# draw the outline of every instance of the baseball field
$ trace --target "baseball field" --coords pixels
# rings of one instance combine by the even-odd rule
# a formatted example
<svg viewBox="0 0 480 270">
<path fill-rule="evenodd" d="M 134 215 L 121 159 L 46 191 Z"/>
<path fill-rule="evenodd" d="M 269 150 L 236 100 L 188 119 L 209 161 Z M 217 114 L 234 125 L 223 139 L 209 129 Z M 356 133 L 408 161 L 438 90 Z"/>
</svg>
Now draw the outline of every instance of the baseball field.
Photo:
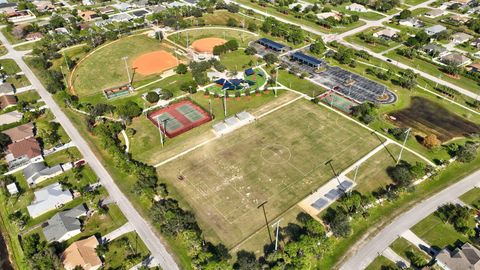
<svg viewBox="0 0 480 270">
<path fill-rule="evenodd" d="M 331 158 L 336 169 L 340 172 L 381 143 L 367 131 L 336 113 L 304 100 L 298 100 L 259 119 L 255 123 L 211 142 L 171 162 L 158 167 L 159 176 L 169 183 L 183 199 L 194 211 L 208 239 L 216 242 L 220 241 L 231 249 L 265 226 L 262 210 L 256 207 L 267 200 L 266 211 L 269 221 L 273 221 L 314 190 L 333 177 L 329 167 L 323 164 Z"/>
</svg>

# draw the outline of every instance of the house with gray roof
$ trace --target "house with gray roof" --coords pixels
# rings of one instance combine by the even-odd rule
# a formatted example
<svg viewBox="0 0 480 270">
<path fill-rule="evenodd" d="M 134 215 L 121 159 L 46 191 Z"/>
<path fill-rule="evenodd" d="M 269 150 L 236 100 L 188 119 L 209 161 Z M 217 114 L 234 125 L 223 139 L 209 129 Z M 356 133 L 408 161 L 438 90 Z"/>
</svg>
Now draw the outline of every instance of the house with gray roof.
<svg viewBox="0 0 480 270">
<path fill-rule="evenodd" d="M 436 57 L 442 57 L 449 53 L 449 52 L 445 47 L 432 43 L 431 43 L 422 47 L 422 50 L 429 55 Z"/>
<path fill-rule="evenodd" d="M 35 163 L 32 163 L 23 169 L 23 173 L 25 178 L 27 182 L 30 186 L 35 185 L 47 179 L 51 178 L 60 174 L 64 171 L 61 165 L 59 164 L 55 166 L 51 167 L 47 167 L 43 162 L 39 162 Z"/>
<path fill-rule="evenodd" d="M 472 63 L 471 59 L 467 57 L 460 53 L 456 52 L 452 52 L 442 57 L 441 58 L 441 62 L 445 64 L 452 64 L 458 66 L 465 66 L 471 63 Z"/>
<path fill-rule="evenodd" d="M 50 211 L 60 207 L 69 202 L 73 200 L 73 196 L 71 192 L 67 189 L 64 190 L 61 184 L 57 182 L 37 191 L 34 192 L 34 199 L 32 203 L 27 207 L 28 212 L 32 218 L 35 218 Z"/>
<path fill-rule="evenodd" d="M 60 242 L 65 241 L 80 233 L 81 231 L 81 223 L 79 218 L 87 214 L 87 210 L 83 204 L 69 210 L 60 212 L 56 214 L 46 222 L 43 226 L 43 231 L 45 238 L 49 243 L 55 241 Z"/>
<path fill-rule="evenodd" d="M 4 83 L 0 84 L 0 95 L 13 94 L 15 90 L 15 89 L 12 84 L 8 83 Z"/>
<path fill-rule="evenodd" d="M 437 264 L 442 268 L 446 270 L 480 270 L 480 251 L 475 247 L 469 243 L 465 243 L 463 246 L 452 251 L 445 249 L 441 250 L 436 257 Z"/>
<path fill-rule="evenodd" d="M 443 31 L 447 30 L 447 28 L 445 26 L 441 25 L 436 25 L 429 27 L 424 30 L 425 31 L 427 35 L 432 36 L 436 35 Z"/>
</svg>

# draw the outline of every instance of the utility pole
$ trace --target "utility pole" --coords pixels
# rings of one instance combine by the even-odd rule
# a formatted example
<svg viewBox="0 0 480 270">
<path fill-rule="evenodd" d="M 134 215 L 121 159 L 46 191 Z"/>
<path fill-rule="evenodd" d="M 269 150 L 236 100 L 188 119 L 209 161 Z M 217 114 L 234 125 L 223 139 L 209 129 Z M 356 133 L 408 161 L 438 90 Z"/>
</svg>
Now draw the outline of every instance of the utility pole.
<svg viewBox="0 0 480 270">
<path fill-rule="evenodd" d="M 270 239 L 270 243 L 274 242 L 273 241 L 271 234 L 269 225 L 268 224 L 268 220 L 266 215 L 265 206 L 265 204 L 269 201 L 265 201 L 262 203 L 258 206 L 257 205 L 257 209 L 262 208 L 263 210 L 263 212 L 264 216 L 267 229 L 269 238 Z"/>
<path fill-rule="evenodd" d="M 126 56 L 122 57 L 122 60 L 124 60 L 126 70 L 128 77 L 128 84 L 131 84 L 131 80 L 130 73 L 128 67 L 127 61 L 128 57 Z"/>
<path fill-rule="evenodd" d="M 404 148 L 410 132 L 411 130 L 411 128 L 409 128 L 405 131 L 406 135 L 400 151 L 399 156 L 397 160 L 397 164 L 396 162 L 397 165 L 400 161 Z"/>
<path fill-rule="evenodd" d="M 157 122 L 158 130 L 159 130 L 160 140 L 162 147 L 162 149 L 164 145 L 163 134 L 162 130 L 161 130 L 159 117 L 156 118 Z"/>
<path fill-rule="evenodd" d="M 276 227 L 275 240 L 275 249 L 273 250 L 277 251 L 278 247 L 278 243 L 279 231 L 279 226 L 281 219 L 278 220 L 278 221 L 273 224 L 272 223 L 272 228 L 275 227 Z"/>
</svg>

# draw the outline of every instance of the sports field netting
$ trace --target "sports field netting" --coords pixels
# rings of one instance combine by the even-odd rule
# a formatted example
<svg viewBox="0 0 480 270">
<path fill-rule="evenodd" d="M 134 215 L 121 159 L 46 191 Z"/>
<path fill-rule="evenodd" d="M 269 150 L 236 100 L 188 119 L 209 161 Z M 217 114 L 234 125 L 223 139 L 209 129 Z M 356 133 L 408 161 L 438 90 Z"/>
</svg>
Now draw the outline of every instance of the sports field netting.
<svg viewBox="0 0 480 270">
<path fill-rule="evenodd" d="M 344 97 L 335 92 L 331 91 L 319 97 L 321 101 L 344 112 L 346 113 L 350 113 L 351 107 L 358 105 L 358 103 L 354 102 L 354 101 Z"/>
<path fill-rule="evenodd" d="M 169 105 L 169 106 L 152 112 L 147 115 L 148 119 L 156 126 L 160 125 L 161 130 L 170 138 L 177 136 L 191 129 L 207 122 L 211 120 L 211 117 L 203 110 L 198 106 L 188 100 Z"/>
</svg>

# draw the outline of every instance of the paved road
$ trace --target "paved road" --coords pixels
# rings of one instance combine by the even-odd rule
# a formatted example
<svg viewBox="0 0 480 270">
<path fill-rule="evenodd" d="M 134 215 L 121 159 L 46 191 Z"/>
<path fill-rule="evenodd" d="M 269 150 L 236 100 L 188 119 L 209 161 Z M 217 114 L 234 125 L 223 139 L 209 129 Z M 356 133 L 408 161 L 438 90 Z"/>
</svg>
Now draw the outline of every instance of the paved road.
<svg viewBox="0 0 480 270">
<path fill-rule="evenodd" d="M 107 171 L 69 119 L 63 112 L 32 71 L 26 64 L 22 57 L 25 53 L 15 51 L 4 35 L 0 31 L 0 40 L 7 49 L 11 58 L 14 59 L 34 87 L 38 92 L 42 99 L 48 106 L 71 139 L 76 144 L 84 158 L 95 172 L 103 185 L 107 190 L 110 195 L 118 205 L 121 210 L 140 237 L 149 249 L 156 262 L 164 269 L 172 270 L 179 269 L 173 258 L 167 251 L 164 245 L 154 231 L 152 227 L 136 210 L 124 194 L 123 194 Z"/>
<path fill-rule="evenodd" d="M 366 30 L 371 27 L 380 26 L 385 27 L 382 23 L 387 21 L 398 14 L 393 14 L 376 21 L 369 21 L 363 20 L 366 24 L 340 34 L 326 34 L 308 26 L 290 21 L 290 20 L 274 15 L 256 8 L 245 5 L 234 0 L 226 0 L 227 3 L 232 2 L 245 9 L 249 9 L 261 15 L 273 17 L 282 22 L 287 23 L 301 27 L 303 30 L 323 37 L 324 41 L 329 42 L 335 40 L 347 46 L 360 50 L 368 51 L 371 55 L 384 61 L 388 61 L 388 57 L 383 56 L 382 54 L 376 53 L 365 47 L 350 43 L 344 40 L 343 38 Z M 436 77 L 417 69 L 396 61 L 393 62 L 402 69 L 410 69 L 424 77 L 430 80 L 451 88 L 465 95 L 474 99 L 480 99 L 479 94 L 470 91 Z M 411 7 L 408 9 L 412 10 L 423 7 L 427 7 L 431 3 L 437 0 L 430 0 Z"/>
<path fill-rule="evenodd" d="M 348 260 L 340 268 L 346 270 L 357 269 L 363 269 L 365 268 L 399 236 L 423 219 L 435 211 L 440 206 L 448 202 L 455 201 L 457 197 L 478 185 L 480 185 L 480 170 L 466 177 L 460 181 L 429 198 L 419 203 L 414 207 L 397 218 L 392 223 L 387 226 L 374 237 L 366 243 L 360 243 L 354 256 L 350 256 Z"/>
</svg>

